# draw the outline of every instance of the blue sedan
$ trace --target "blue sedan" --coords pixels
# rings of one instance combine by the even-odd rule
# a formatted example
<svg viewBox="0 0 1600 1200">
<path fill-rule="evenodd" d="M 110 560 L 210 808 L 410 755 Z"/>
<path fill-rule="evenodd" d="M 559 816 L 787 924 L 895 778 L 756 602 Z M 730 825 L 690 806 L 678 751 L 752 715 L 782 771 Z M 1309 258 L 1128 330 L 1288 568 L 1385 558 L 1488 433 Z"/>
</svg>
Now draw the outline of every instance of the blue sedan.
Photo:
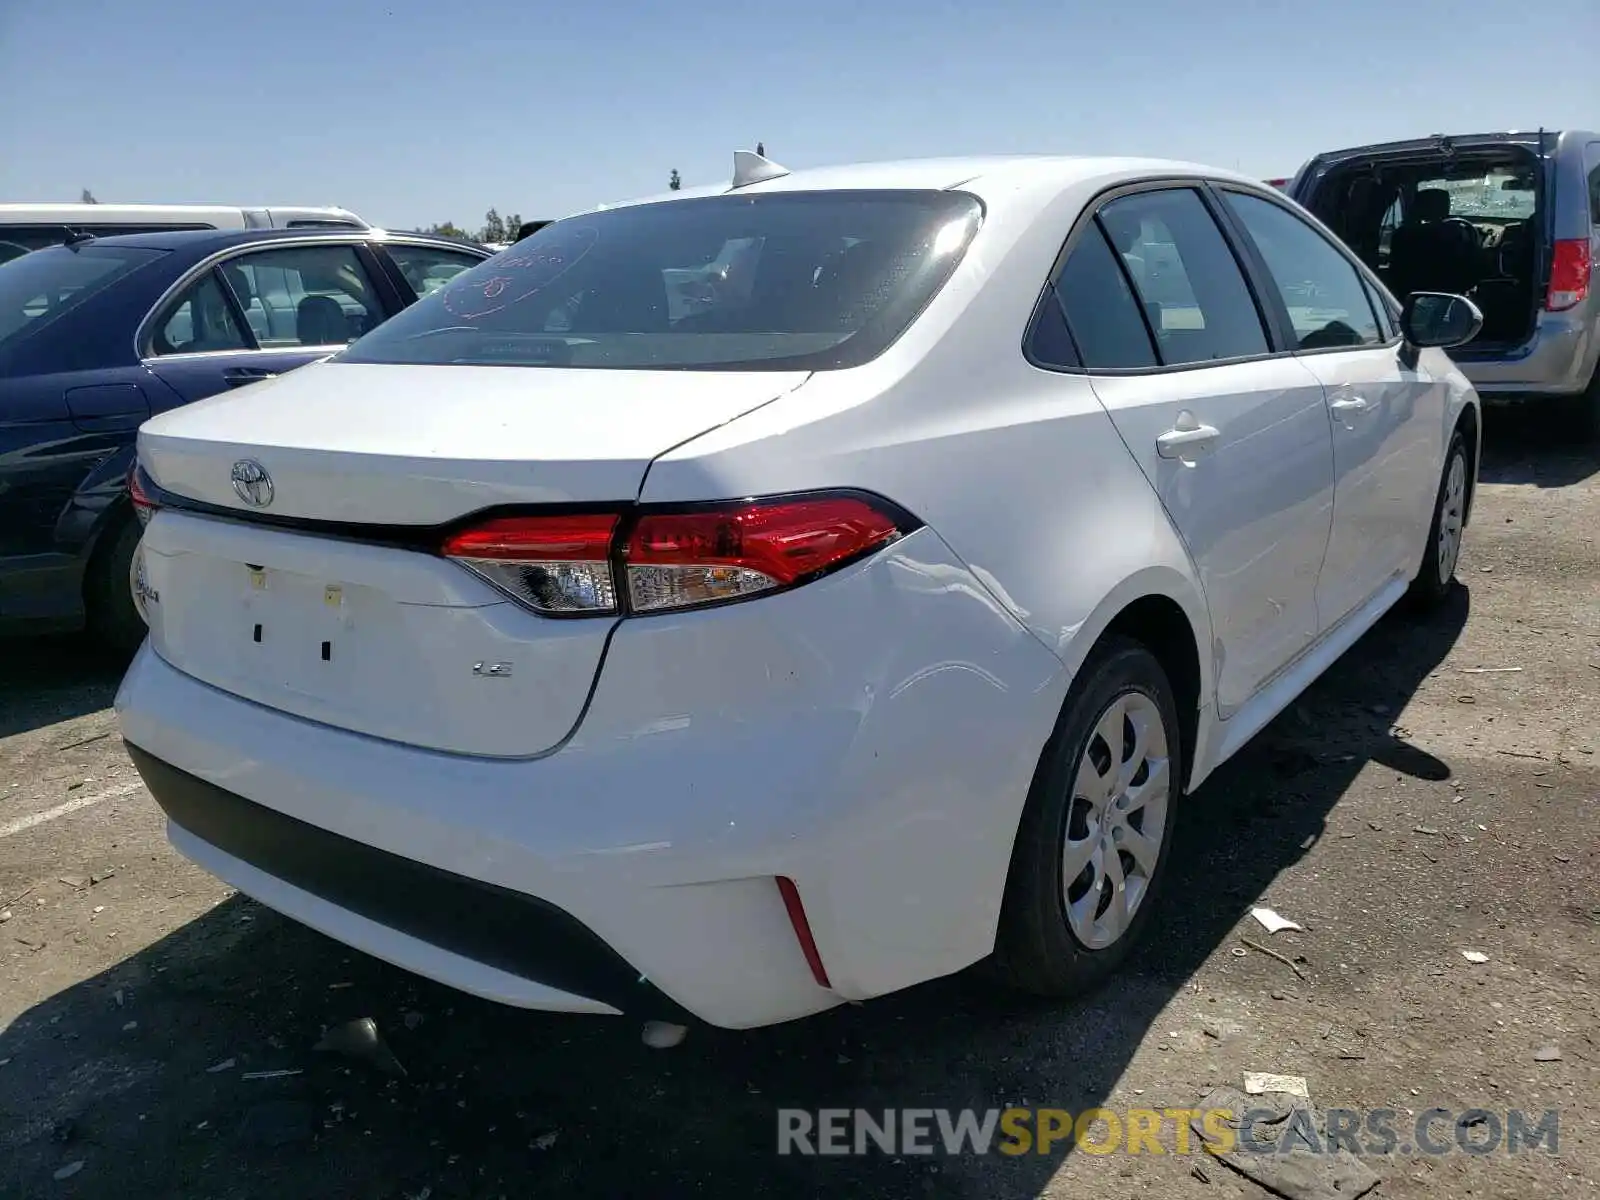
<svg viewBox="0 0 1600 1200">
<path fill-rule="evenodd" d="M 137 428 L 154 414 L 327 357 L 453 276 L 488 258 L 488 250 L 447 239 L 372 231 L 251 230 L 174 232 L 75 240 L 0 264 L 0 631 L 87 627 L 117 650 L 132 651 L 145 634 L 128 583 L 140 529 L 126 488 Z"/>
</svg>

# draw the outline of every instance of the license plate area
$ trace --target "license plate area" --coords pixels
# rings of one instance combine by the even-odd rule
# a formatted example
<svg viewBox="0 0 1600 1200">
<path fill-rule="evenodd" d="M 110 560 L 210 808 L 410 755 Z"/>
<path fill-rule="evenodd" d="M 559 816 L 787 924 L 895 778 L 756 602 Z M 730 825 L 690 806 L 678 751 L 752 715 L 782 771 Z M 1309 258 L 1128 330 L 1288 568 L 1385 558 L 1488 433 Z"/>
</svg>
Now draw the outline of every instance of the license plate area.
<svg viewBox="0 0 1600 1200">
<path fill-rule="evenodd" d="M 242 564 L 238 569 L 239 615 L 230 623 L 236 648 L 231 657 L 239 673 L 291 694 L 326 701 L 346 699 L 361 672 L 363 612 L 373 606 L 367 589 L 259 564 Z"/>
</svg>

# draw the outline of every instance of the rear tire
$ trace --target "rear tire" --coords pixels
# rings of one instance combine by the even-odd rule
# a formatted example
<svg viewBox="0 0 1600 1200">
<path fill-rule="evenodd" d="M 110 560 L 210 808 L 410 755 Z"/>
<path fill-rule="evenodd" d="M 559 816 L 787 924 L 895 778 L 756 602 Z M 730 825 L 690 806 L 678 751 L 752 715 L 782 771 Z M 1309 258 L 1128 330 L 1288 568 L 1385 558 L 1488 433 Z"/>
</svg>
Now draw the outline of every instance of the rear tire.
<svg viewBox="0 0 1600 1200">
<path fill-rule="evenodd" d="M 1600 365 L 1596 371 L 1585 391 L 1569 399 L 1568 422 L 1574 436 L 1583 446 L 1600 444 Z"/>
<path fill-rule="evenodd" d="M 1114 636 L 1096 649 L 1078 675 L 1040 762 L 1017 834 L 991 969 L 1004 984 L 1045 997 L 1070 997 L 1094 989 L 1113 973 L 1139 941 L 1151 917 L 1165 871 L 1177 800 L 1186 771 L 1174 693 L 1160 664 L 1142 643 Z"/>
<path fill-rule="evenodd" d="M 1433 522 L 1428 527 L 1428 544 L 1422 549 L 1422 562 L 1417 568 L 1417 577 L 1411 581 L 1411 600 L 1414 606 L 1423 610 L 1437 607 L 1445 602 L 1456 582 L 1456 568 L 1461 560 L 1461 539 L 1466 530 L 1468 493 L 1467 442 L 1458 428 L 1450 437 L 1450 447 L 1445 451 L 1443 472 L 1439 477 L 1439 489 L 1433 500 Z"/>
<path fill-rule="evenodd" d="M 136 518 L 130 512 L 117 519 L 104 533 L 86 576 L 84 592 L 88 628 L 94 637 L 117 654 L 130 657 L 137 651 L 147 632 L 146 625 L 135 604 L 131 586 L 132 562 L 144 529 Z"/>
</svg>

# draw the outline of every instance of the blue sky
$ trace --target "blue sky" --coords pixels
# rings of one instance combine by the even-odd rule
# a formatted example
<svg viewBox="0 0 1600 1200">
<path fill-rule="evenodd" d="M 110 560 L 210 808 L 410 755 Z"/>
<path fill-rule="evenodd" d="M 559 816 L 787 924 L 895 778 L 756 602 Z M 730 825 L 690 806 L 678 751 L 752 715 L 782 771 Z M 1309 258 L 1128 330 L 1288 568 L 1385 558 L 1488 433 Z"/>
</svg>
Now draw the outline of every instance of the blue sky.
<svg viewBox="0 0 1600 1200">
<path fill-rule="evenodd" d="M 1154 154 L 1195 159 L 1266 176 L 1288 174 L 1315 150 L 1406 135 L 1600 124 L 1600 86 L 1592 58 L 1600 33 L 1597 0 L 1484 3 L 1472 0 L 1352 0 L 1312 4 L 1267 0 L 1146 0 L 1137 4 L 988 0 L 811 0 L 781 5 L 750 0 L 601 0 L 546 6 L 513 0 L 266 0 L 262 3 L 174 0 L 0 0 L 0 200 L 76 200 L 85 186 L 103 201 L 345 204 L 374 223 L 402 227 L 447 219 L 476 229 L 488 207 L 546 217 L 662 189 L 675 166 L 687 185 L 727 178 L 733 149 L 764 140 L 770 156 L 792 167 L 890 157 L 1017 152 Z"/>
</svg>

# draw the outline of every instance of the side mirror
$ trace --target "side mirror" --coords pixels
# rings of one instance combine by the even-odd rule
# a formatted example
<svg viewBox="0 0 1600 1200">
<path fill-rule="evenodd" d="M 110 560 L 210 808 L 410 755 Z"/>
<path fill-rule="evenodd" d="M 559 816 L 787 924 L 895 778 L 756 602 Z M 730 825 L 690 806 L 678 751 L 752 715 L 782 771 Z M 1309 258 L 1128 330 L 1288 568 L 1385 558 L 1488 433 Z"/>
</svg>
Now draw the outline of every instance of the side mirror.
<svg viewBox="0 0 1600 1200">
<path fill-rule="evenodd" d="M 1419 348 L 1448 348 L 1461 345 L 1473 339 L 1482 328 L 1484 318 L 1480 309 L 1464 296 L 1444 293 L 1413 292 L 1404 301 L 1400 318 L 1400 328 L 1407 345 Z"/>
</svg>

